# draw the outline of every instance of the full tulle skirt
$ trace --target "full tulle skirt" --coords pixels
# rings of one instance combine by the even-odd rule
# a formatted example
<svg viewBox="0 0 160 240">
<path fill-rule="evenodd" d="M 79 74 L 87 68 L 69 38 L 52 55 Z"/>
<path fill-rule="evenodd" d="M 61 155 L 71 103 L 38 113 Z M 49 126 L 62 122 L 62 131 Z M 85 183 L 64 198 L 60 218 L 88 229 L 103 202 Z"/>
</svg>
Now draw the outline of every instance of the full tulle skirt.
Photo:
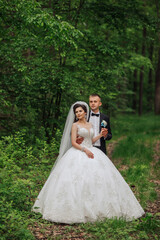
<svg viewBox="0 0 160 240">
<path fill-rule="evenodd" d="M 57 164 L 44 185 L 37 198 L 32 209 L 35 212 L 40 212 L 43 216 L 44 219 L 54 222 L 73 224 L 71 223 L 81 223 L 98 221 L 107 218 L 122 218 L 128 221 L 141 217 L 144 213 L 142 208 L 130 188 L 114 165 L 106 155 L 100 150 L 94 147 L 89 148 L 94 154 L 94 159 L 89 158 L 85 153 L 72 147 L 64 155 Z"/>
</svg>

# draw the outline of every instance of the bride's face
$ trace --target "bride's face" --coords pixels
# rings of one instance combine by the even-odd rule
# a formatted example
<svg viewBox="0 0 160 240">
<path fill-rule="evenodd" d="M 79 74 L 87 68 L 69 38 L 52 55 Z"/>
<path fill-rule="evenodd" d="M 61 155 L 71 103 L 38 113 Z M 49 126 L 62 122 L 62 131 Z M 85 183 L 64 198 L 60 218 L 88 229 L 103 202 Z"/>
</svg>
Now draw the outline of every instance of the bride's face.
<svg viewBox="0 0 160 240">
<path fill-rule="evenodd" d="M 76 108 L 75 112 L 76 118 L 80 119 L 78 120 L 85 118 L 86 113 L 85 112 L 82 107 L 77 107 L 79 108 Z"/>
</svg>

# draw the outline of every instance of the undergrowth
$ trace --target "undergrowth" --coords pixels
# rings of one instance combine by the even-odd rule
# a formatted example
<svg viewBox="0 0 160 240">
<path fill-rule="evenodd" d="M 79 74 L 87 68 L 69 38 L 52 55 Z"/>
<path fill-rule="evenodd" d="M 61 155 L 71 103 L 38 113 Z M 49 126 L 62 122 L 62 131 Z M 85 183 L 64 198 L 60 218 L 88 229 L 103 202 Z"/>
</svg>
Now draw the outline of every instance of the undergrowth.
<svg viewBox="0 0 160 240">
<path fill-rule="evenodd" d="M 54 162 L 58 153 L 59 142 L 58 140 L 61 133 L 57 131 L 58 137 L 53 139 L 49 145 L 44 138 L 36 139 L 34 143 L 30 144 L 28 139 L 26 139 L 26 131 L 22 130 L 10 136 L 2 137 L 0 141 L 0 203 L 1 207 L 0 216 L 0 240 L 31 240 L 35 238 L 31 230 L 35 223 L 59 228 L 61 226 L 49 222 L 42 219 L 40 214 L 31 213 L 31 208 L 41 188 L 49 175 Z M 140 118 L 136 116 L 120 116 L 115 119 L 111 119 L 111 123 L 113 136 L 111 143 L 120 138 L 114 149 L 112 160 L 115 165 L 119 170 L 131 188 L 145 210 L 148 202 L 154 202 L 157 198 L 157 194 L 155 190 L 155 183 L 150 181 L 152 178 L 159 179 L 158 170 L 158 163 L 154 158 L 155 145 L 160 135 L 160 118 L 153 116 L 144 116 Z M 77 231 L 85 233 L 82 239 L 108 239 L 113 240 L 122 239 L 158 239 L 160 223 L 159 222 L 159 212 L 154 215 L 146 212 L 146 216 L 131 222 L 126 222 L 123 220 L 111 219 L 107 219 L 103 222 L 89 223 L 76 225 L 66 226 L 64 231 L 70 234 Z M 51 236 L 47 239 L 63 239 L 62 235 L 55 237 Z M 41 227 L 42 234 L 45 234 L 45 228 Z"/>
</svg>

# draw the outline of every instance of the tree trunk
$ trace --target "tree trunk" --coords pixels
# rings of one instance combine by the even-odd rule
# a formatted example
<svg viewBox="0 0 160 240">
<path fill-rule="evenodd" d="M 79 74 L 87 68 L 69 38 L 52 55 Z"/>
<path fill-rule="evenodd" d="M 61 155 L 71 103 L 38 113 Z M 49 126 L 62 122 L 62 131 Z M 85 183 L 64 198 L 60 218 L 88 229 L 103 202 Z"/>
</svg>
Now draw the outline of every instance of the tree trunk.
<svg viewBox="0 0 160 240">
<path fill-rule="evenodd" d="M 158 61 L 156 73 L 155 82 L 155 97 L 154 110 L 156 115 L 159 115 L 160 113 L 160 48 L 159 46 L 158 57 Z M 159 1 L 157 0 L 154 2 L 156 3 L 157 17 L 157 28 L 159 32 L 158 33 L 158 39 L 160 42 L 160 21 L 159 23 L 160 16 Z"/>
<path fill-rule="evenodd" d="M 143 82 L 144 76 L 143 72 L 144 70 L 144 66 L 141 67 L 140 75 L 139 90 L 139 116 L 143 115 L 142 114 L 143 106 Z M 146 29 L 144 26 L 143 31 L 143 38 L 142 51 L 142 55 L 145 56 L 145 43 L 146 33 Z"/>
<path fill-rule="evenodd" d="M 134 74 L 133 77 L 134 75 L 133 89 L 134 94 L 133 97 L 132 107 L 136 114 L 137 104 L 137 96 L 136 98 L 137 93 L 136 95 L 138 86 L 137 79 L 137 69 L 134 70 Z"/>
<path fill-rule="evenodd" d="M 155 82 L 155 114 L 158 115 L 160 114 L 160 49 L 159 47 L 158 56 L 158 61 L 156 73 Z"/>
<path fill-rule="evenodd" d="M 152 70 L 150 67 L 149 71 L 148 80 L 147 97 L 147 109 L 148 111 L 152 111 L 153 99 L 153 83 L 152 74 Z M 153 55 L 153 51 L 154 49 L 153 42 L 152 42 L 149 49 L 149 57 L 152 63 Z"/>
<path fill-rule="evenodd" d="M 54 116 L 55 122 L 53 123 L 52 130 L 52 135 L 53 137 L 55 133 L 55 129 L 56 129 L 58 124 L 57 124 L 60 112 L 60 108 L 62 96 L 62 89 L 59 89 L 57 92 L 55 104 L 55 111 Z"/>
<path fill-rule="evenodd" d="M 138 74 L 137 69 L 134 70 L 133 79 L 133 91 L 134 93 L 133 98 L 132 107 L 136 114 L 137 104 L 137 95 L 138 83 L 137 78 Z M 136 51 L 134 52 L 138 53 L 138 46 L 136 46 Z"/>
</svg>

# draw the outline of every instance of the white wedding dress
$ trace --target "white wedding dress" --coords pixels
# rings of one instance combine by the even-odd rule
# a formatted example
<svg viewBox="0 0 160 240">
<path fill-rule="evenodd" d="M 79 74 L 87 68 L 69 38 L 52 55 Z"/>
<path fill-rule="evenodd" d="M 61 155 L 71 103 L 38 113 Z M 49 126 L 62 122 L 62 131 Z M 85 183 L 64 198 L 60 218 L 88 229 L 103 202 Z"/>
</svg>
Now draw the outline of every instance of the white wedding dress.
<svg viewBox="0 0 160 240">
<path fill-rule="evenodd" d="M 84 141 L 81 145 L 92 151 L 94 155 L 93 159 L 87 157 L 86 153 L 71 147 L 58 162 L 39 194 L 32 209 L 35 212 L 40 212 L 43 216 L 44 219 L 54 222 L 65 223 L 78 223 L 93 222 L 98 220 L 102 220 L 106 218 L 114 218 L 112 217 L 122 218 L 128 221 L 141 217 L 144 213 L 144 212 L 128 185 L 108 157 L 100 150 L 92 146 L 93 128 L 89 131 L 85 128 L 78 126 L 78 134 L 84 137 Z"/>
</svg>

